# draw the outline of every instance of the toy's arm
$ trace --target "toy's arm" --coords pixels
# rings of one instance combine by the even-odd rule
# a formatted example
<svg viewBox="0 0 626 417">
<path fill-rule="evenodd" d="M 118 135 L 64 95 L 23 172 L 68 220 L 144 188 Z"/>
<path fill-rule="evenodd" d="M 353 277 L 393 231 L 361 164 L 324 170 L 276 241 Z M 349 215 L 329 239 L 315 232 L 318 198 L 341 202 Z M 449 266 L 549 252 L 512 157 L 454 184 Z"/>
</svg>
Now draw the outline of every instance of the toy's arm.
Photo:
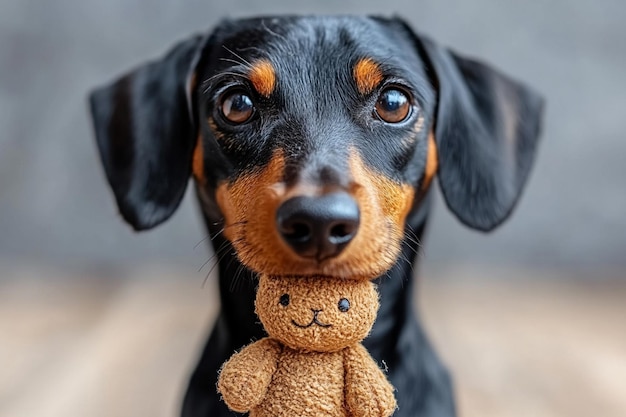
<svg viewBox="0 0 626 417">
<path fill-rule="evenodd" d="M 276 370 L 281 347 L 274 339 L 264 338 L 245 347 L 240 352 L 236 353 L 223 365 L 219 375 L 217 387 L 225 402 L 232 411 L 241 412 L 247 412 L 253 407 L 261 403 L 265 395 L 273 374 Z"/>
<path fill-rule="evenodd" d="M 395 398 L 393 393 L 394 389 L 376 363 L 361 343 L 345 349 L 344 358 L 346 404 L 351 416 L 358 417 L 390 417 L 397 407 Z"/>
</svg>

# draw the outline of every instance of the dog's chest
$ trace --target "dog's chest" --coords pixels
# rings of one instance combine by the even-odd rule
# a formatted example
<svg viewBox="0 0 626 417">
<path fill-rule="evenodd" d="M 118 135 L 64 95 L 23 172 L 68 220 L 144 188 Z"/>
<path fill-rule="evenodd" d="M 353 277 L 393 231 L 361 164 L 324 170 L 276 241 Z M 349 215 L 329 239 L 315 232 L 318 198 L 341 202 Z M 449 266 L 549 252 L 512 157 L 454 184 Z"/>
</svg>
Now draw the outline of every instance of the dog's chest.
<svg viewBox="0 0 626 417">
<path fill-rule="evenodd" d="M 284 416 L 319 417 L 345 417 L 344 402 L 344 369 L 342 352 L 325 353 L 317 352 L 298 352 L 285 348 L 278 362 L 278 366 L 263 402 L 250 413 L 250 417 L 280 417 Z"/>
</svg>

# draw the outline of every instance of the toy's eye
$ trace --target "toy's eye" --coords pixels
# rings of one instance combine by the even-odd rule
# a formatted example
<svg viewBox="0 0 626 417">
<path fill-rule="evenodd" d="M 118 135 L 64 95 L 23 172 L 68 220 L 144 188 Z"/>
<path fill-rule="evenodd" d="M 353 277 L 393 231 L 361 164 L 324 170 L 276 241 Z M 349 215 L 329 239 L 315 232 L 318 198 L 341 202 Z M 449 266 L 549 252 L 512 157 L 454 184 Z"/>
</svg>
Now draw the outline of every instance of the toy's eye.
<svg viewBox="0 0 626 417">
<path fill-rule="evenodd" d="M 407 119 L 411 111 L 410 99 L 407 93 L 397 88 L 388 88 L 383 91 L 378 98 L 375 107 L 375 113 L 380 119 L 388 123 L 398 123 Z"/>
<path fill-rule="evenodd" d="M 254 112 L 254 106 L 250 97 L 242 90 L 237 90 L 233 91 L 230 91 L 225 94 L 221 100 L 221 113 L 226 120 L 234 124 L 241 124 L 249 120 L 252 116 Z"/>
<path fill-rule="evenodd" d="M 289 294 L 284 294 L 280 297 L 279 302 L 282 306 L 288 306 L 290 302 L 290 298 Z"/>
<path fill-rule="evenodd" d="M 350 307 L 350 303 L 348 299 L 345 298 L 341 298 L 338 303 L 338 309 L 342 312 L 346 312 L 348 311 Z"/>
</svg>

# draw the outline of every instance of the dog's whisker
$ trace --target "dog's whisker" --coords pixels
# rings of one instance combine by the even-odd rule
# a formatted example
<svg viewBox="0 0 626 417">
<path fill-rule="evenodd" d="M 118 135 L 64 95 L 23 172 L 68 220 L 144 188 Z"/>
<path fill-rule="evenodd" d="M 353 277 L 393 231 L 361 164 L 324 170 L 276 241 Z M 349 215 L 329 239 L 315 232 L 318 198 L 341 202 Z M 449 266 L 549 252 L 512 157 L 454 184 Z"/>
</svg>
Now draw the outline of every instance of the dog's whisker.
<svg viewBox="0 0 626 417">
<path fill-rule="evenodd" d="M 225 229 L 236 226 L 240 226 L 245 224 L 248 222 L 246 221 L 238 221 L 240 222 L 235 222 L 231 224 L 225 225 L 217 232 L 212 236 L 209 234 L 207 235 L 194 245 L 193 250 L 197 249 L 197 247 L 208 239 L 212 242 L 221 234 L 225 231 Z M 216 222 L 211 225 L 216 226 L 224 223 L 221 222 Z"/>
<path fill-rule="evenodd" d="M 403 253 L 400 258 L 408 264 L 412 274 L 414 274 L 415 273 L 414 266 L 413 262 L 411 262 Z"/>
<path fill-rule="evenodd" d="M 234 278 L 232 278 L 230 284 L 228 288 L 230 292 L 233 292 L 235 287 L 234 287 L 236 283 L 241 270 L 243 269 L 243 265 L 241 263 L 237 262 L 236 267 L 237 265 L 237 269 L 236 269 L 234 274 Z M 237 260 L 237 255 L 233 252 L 232 256 L 226 267 L 227 271 L 230 268 L 233 263 L 233 262 Z"/>
<path fill-rule="evenodd" d="M 214 75 L 205 80 L 202 85 L 202 90 L 204 94 L 208 93 L 212 86 L 212 81 L 221 77 L 231 76 L 234 77 L 241 77 L 245 78 L 245 74 L 239 73 L 232 71 L 225 71 Z"/>
<path fill-rule="evenodd" d="M 404 230 L 404 236 L 412 242 L 421 247 L 422 246 L 419 238 L 415 232 L 409 224 L 407 224 Z"/>
<path fill-rule="evenodd" d="M 240 263 L 239 263 L 235 272 L 234 277 L 230 284 L 229 289 L 231 292 L 237 291 L 240 287 L 243 281 L 241 278 L 245 276 L 244 275 L 245 267 Z"/>
<path fill-rule="evenodd" d="M 214 255 L 210 257 L 200 266 L 201 267 L 197 270 L 198 274 L 204 267 L 205 266 L 213 259 L 215 255 Z"/>
<path fill-rule="evenodd" d="M 241 226 L 247 224 L 247 221 L 238 221 L 240 222 L 236 222 L 223 226 L 221 230 L 216 233 L 211 239 L 211 241 L 212 241 L 225 231 L 227 229 L 232 227 Z"/>
<path fill-rule="evenodd" d="M 210 240 L 211 240 L 212 243 L 219 235 L 223 233 L 226 228 L 226 226 L 223 226 L 220 230 L 213 235 Z"/>
<path fill-rule="evenodd" d="M 415 232 L 411 230 L 411 234 L 412 233 L 414 237 L 413 239 L 415 243 L 415 248 L 411 247 L 411 249 L 417 256 L 422 257 L 426 255 L 426 250 L 420 239 Z"/>
<path fill-rule="evenodd" d="M 409 226 L 409 228 L 408 230 L 412 236 L 413 236 L 417 243 L 421 246 L 421 240 L 420 238 L 414 230 Z"/>
<path fill-rule="evenodd" d="M 413 254 L 419 256 L 424 253 L 424 249 L 419 238 L 408 224 L 404 231 L 404 238 L 411 244 L 407 245 Z"/>
<path fill-rule="evenodd" d="M 229 245 L 236 243 L 240 243 L 242 239 L 239 239 L 232 242 L 231 242 L 227 240 L 222 243 L 219 248 L 216 249 L 214 254 L 206 261 L 205 262 L 199 270 L 198 272 L 209 262 L 218 256 L 221 256 L 221 252 L 222 252 L 229 247 Z"/>
<path fill-rule="evenodd" d="M 229 289 L 230 292 L 235 292 L 237 288 L 236 289 L 236 285 L 240 275 L 240 268 L 242 268 L 238 265 L 237 264 L 237 268 L 233 277 L 230 282 Z"/>
<path fill-rule="evenodd" d="M 207 240 L 207 239 L 212 235 L 208 234 L 204 237 L 198 242 L 194 245 L 193 250 L 196 250 L 198 246 Z"/>
<path fill-rule="evenodd" d="M 422 252 L 420 247 L 419 246 L 407 245 L 408 250 L 409 250 L 411 255 L 417 255 Z"/>
<path fill-rule="evenodd" d="M 413 237 L 406 233 L 405 232 L 404 237 L 405 239 L 411 243 L 415 244 L 413 245 L 419 246 L 419 242 L 414 239 Z"/>
<path fill-rule="evenodd" d="M 229 246 L 228 245 L 229 242 L 224 242 L 215 252 L 212 256 L 207 259 L 198 270 L 199 273 L 208 263 L 219 255 L 221 251 L 222 251 Z"/>
<path fill-rule="evenodd" d="M 227 248 L 221 249 L 224 251 L 222 252 L 217 260 L 208 272 L 205 277 L 202 284 L 201 288 L 204 288 L 207 281 L 209 277 L 217 266 L 218 266 L 225 256 L 230 254 L 231 256 L 231 263 L 233 258 L 235 258 L 235 254 L 236 255 L 234 251 L 232 253 L 229 251 L 229 247 L 225 247 Z"/>
<path fill-rule="evenodd" d="M 249 69 L 253 68 L 252 64 L 248 61 L 246 60 L 238 54 L 233 51 L 224 45 L 222 45 L 223 48 L 241 60 L 241 62 L 235 62 L 237 63 L 245 66 Z"/>
<path fill-rule="evenodd" d="M 240 62 L 229 58 L 219 58 L 219 60 L 225 62 L 230 62 L 239 65 L 244 65 Z M 247 66 L 246 67 L 247 69 Z"/>
</svg>

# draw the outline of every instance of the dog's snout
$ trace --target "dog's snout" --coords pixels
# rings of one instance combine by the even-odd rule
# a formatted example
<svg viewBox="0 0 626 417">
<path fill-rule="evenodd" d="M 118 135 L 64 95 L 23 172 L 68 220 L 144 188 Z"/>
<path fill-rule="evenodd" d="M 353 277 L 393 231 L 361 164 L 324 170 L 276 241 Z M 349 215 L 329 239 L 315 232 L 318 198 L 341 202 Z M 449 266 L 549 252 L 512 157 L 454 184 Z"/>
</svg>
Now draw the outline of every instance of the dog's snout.
<svg viewBox="0 0 626 417">
<path fill-rule="evenodd" d="M 299 256 L 321 260 L 337 256 L 355 236 L 359 227 L 360 213 L 357 203 L 350 195 L 344 192 L 336 192 L 315 197 L 305 196 L 294 197 L 286 201 L 278 208 L 276 218 L 278 231 L 284 240 Z"/>
</svg>

